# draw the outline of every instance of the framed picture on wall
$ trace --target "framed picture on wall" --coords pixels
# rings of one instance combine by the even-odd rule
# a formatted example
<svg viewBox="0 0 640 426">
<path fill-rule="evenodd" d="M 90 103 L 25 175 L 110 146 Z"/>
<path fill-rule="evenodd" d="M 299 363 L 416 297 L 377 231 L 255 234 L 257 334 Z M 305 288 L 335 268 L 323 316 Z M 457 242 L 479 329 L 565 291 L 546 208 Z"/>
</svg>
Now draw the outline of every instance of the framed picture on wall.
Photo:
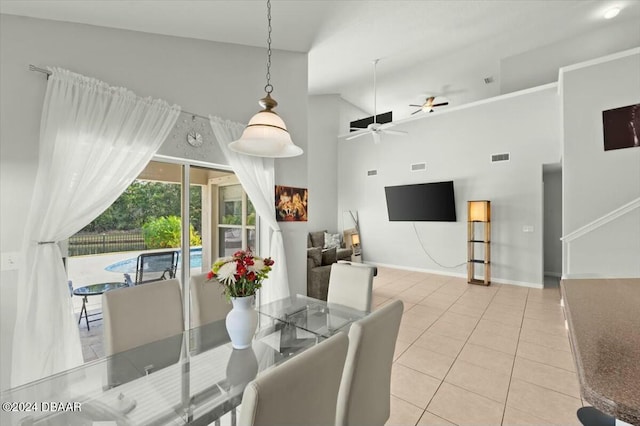
<svg viewBox="0 0 640 426">
<path fill-rule="evenodd" d="M 604 147 L 605 151 L 625 148 L 640 147 L 640 104 L 633 105 L 607 110 L 602 112 L 603 121 Z"/>
<path fill-rule="evenodd" d="M 308 190 L 305 188 L 299 188 L 275 185 L 275 211 L 277 221 L 307 221 L 308 201 Z"/>
</svg>

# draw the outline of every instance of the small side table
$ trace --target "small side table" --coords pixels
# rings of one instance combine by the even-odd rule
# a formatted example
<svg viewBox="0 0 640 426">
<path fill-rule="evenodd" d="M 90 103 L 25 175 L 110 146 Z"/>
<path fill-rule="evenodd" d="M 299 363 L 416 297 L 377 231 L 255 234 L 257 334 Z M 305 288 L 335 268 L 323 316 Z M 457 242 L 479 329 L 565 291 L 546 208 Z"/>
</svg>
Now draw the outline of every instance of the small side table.
<svg viewBox="0 0 640 426">
<path fill-rule="evenodd" d="M 105 283 L 99 283 L 77 288 L 73 292 L 74 296 L 79 296 L 83 298 L 83 302 L 78 323 L 79 325 L 84 315 L 87 328 L 88 331 L 90 328 L 89 323 L 99 320 L 103 318 L 96 318 L 89 321 L 89 317 L 101 315 L 101 312 L 88 314 L 87 307 L 87 297 L 92 296 L 101 295 L 107 291 L 128 286 L 125 282 L 109 282 Z"/>
</svg>

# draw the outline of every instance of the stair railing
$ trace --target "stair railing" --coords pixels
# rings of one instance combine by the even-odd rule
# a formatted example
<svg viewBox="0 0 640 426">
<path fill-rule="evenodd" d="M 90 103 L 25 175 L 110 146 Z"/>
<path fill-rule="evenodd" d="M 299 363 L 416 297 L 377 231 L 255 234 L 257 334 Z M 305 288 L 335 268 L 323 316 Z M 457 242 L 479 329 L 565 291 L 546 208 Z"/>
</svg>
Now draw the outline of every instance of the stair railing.
<svg viewBox="0 0 640 426">
<path fill-rule="evenodd" d="M 570 275 L 570 243 L 579 238 L 630 212 L 636 209 L 640 208 L 640 197 L 639 197 L 626 204 L 579 228 L 565 236 L 561 237 L 561 240 L 563 244 L 563 275 Z"/>
</svg>

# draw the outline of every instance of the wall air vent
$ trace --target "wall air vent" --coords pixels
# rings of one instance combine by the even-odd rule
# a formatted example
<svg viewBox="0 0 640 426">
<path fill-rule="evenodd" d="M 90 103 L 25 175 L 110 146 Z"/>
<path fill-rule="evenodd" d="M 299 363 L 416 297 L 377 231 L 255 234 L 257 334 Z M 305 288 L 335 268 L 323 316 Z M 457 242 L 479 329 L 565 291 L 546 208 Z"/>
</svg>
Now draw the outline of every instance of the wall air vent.
<svg viewBox="0 0 640 426">
<path fill-rule="evenodd" d="M 422 171 L 426 171 L 426 163 L 422 162 L 424 163 L 417 163 L 411 164 L 410 169 L 410 171 L 415 172 Z"/>
<path fill-rule="evenodd" d="M 492 154 L 491 157 L 491 162 L 506 162 L 510 161 L 510 153 L 500 153 L 498 154 Z"/>
<path fill-rule="evenodd" d="M 367 176 L 376 176 L 378 174 L 377 170 L 368 170 L 367 172 Z"/>
</svg>

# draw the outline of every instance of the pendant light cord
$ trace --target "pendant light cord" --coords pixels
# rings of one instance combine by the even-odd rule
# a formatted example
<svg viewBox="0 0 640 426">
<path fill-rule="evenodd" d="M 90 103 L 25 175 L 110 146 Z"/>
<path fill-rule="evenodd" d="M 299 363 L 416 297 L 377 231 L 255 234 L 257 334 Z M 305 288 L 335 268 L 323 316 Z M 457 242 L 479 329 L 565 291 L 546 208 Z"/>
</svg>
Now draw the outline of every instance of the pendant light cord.
<svg viewBox="0 0 640 426">
<path fill-rule="evenodd" d="M 373 62 L 374 79 L 374 108 L 373 121 L 375 125 L 377 122 L 377 116 L 376 118 L 377 112 L 377 87 L 376 70 L 379 59 L 375 59 Z"/>
<path fill-rule="evenodd" d="M 271 59 L 271 34 L 272 30 L 271 21 L 271 1 L 267 0 L 267 9 L 268 31 L 268 39 L 267 37 L 268 51 L 267 68 L 266 77 L 267 83 L 264 89 L 266 93 L 270 94 L 273 90 L 273 87 L 270 82 L 271 73 L 270 75 Z"/>
</svg>

